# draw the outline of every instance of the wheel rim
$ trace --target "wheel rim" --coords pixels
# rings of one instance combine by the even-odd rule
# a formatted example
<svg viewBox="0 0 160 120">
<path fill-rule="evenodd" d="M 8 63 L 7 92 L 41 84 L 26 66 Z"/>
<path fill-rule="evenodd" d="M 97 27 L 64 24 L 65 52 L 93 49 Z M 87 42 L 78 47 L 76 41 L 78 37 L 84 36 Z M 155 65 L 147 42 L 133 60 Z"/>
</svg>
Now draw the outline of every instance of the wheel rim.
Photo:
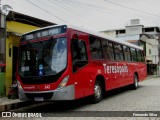
<svg viewBox="0 0 160 120">
<path fill-rule="evenodd" d="M 101 96 L 101 89 L 99 85 L 95 85 L 94 92 L 95 90 L 95 97 L 98 98 Z"/>
</svg>

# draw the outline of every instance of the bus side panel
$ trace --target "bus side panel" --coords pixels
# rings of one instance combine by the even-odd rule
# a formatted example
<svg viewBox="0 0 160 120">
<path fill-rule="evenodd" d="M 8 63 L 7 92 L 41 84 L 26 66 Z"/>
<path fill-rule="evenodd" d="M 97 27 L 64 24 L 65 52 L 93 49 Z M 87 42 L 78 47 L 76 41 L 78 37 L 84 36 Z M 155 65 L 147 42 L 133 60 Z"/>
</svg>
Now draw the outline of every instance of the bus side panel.
<svg viewBox="0 0 160 120">
<path fill-rule="evenodd" d="M 118 72 L 115 73 L 115 78 L 117 82 L 117 88 L 123 86 L 127 85 L 128 83 L 127 84 L 128 73 L 128 69 L 125 69 L 125 70 Z M 116 65 L 114 66 L 118 65 L 116 66 L 126 67 L 127 65 L 125 61 L 117 61 Z"/>
<path fill-rule="evenodd" d="M 139 81 L 141 81 L 145 79 L 147 75 L 146 70 L 146 64 L 140 62 L 138 65 L 138 73 Z"/>
<path fill-rule="evenodd" d="M 128 75 L 127 80 L 127 84 L 125 85 L 133 84 L 134 82 L 134 73 L 136 72 L 137 68 L 137 64 L 132 62 L 128 62 L 127 64 L 128 68 L 128 73 L 127 77 Z"/>
<path fill-rule="evenodd" d="M 103 61 L 103 63 L 101 64 L 103 67 L 103 64 L 107 64 L 106 65 L 105 69 L 104 67 L 102 71 L 104 71 L 105 78 L 106 82 L 106 88 L 104 89 L 109 90 L 116 88 L 117 86 L 117 79 L 115 78 L 116 76 L 112 71 L 112 66 L 116 66 L 118 64 L 114 61 L 110 61 L 106 60 L 108 61 Z"/>
<path fill-rule="evenodd" d="M 134 82 L 134 74 L 137 73 L 138 74 L 138 78 L 140 82 L 141 81 L 145 79 L 146 77 L 146 65 L 144 63 L 140 63 L 139 61 L 139 63 L 135 63 L 131 62 L 132 63 L 127 63 L 128 65 L 128 78 L 130 78 L 126 80 L 129 81 L 126 83 L 131 84 L 135 83 Z"/>
<path fill-rule="evenodd" d="M 112 69 L 110 69 L 113 65 L 114 67 L 116 63 L 114 62 L 102 60 L 92 60 L 91 62 L 94 70 L 92 70 L 92 76 L 94 76 L 93 80 L 96 81 L 97 79 L 95 78 L 99 75 L 102 75 L 104 79 L 103 78 L 105 85 L 105 90 L 109 90 L 113 89 L 117 87 L 117 82 L 115 78 L 115 74 L 112 73 Z"/>
</svg>

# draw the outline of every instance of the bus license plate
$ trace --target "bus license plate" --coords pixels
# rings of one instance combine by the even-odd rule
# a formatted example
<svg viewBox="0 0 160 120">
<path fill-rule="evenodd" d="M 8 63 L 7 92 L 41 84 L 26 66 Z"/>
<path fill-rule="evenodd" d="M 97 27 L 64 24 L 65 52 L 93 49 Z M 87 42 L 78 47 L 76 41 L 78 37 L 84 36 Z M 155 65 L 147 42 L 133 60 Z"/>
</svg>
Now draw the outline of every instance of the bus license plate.
<svg viewBox="0 0 160 120">
<path fill-rule="evenodd" d="M 34 100 L 37 101 L 44 101 L 43 97 L 35 97 Z"/>
</svg>

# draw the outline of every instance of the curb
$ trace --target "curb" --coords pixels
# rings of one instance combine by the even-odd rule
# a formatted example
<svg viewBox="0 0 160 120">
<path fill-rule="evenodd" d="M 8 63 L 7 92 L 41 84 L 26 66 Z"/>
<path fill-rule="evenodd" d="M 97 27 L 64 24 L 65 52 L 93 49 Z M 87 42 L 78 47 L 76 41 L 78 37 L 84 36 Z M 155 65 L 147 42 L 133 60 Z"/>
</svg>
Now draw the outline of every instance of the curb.
<svg viewBox="0 0 160 120">
<path fill-rule="evenodd" d="M 30 101 L 18 101 L 20 102 L 12 103 L 8 104 L 0 105 L 0 112 L 5 111 L 13 110 L 17 109 L 28 106 L 35 104 L 38 104 L 40 102 Z"/>
</svg>

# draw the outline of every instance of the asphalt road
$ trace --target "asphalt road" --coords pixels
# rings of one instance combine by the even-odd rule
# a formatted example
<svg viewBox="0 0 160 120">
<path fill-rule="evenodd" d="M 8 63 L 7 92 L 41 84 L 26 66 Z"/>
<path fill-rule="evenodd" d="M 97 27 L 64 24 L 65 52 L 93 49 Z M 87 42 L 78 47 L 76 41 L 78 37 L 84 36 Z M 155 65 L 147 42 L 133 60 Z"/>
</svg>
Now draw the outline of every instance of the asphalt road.
<svg viewBox="0 0 160 120">
<path fill-rule="evenodd" d="M 126 87 L 108 92 L 107 92 L 105 96 L 101 102 L 97 104 L 91 104 L 90 102 L 90 98 L 86 98 L 78 100 L 72 101 L 50 102 L 47 102 L 37 106 L 32 106 L 24 108 L 22 108 L 16 111 L 35 112 L 46 113 L 50 115 L 51 117 L 57 114 L 65 113 L 62 111 L 74 111 L 72 112 L 79 111 L 125 111 L 160 111 L 160 77 L 158 77 L 156 78 L 149 79 L 139 83 L 139 88 L 136 90 L 132 90 L 128 87 Z M 90 114 L 94 114 L 94 112 L 90 112 Z"/>
</svg>

